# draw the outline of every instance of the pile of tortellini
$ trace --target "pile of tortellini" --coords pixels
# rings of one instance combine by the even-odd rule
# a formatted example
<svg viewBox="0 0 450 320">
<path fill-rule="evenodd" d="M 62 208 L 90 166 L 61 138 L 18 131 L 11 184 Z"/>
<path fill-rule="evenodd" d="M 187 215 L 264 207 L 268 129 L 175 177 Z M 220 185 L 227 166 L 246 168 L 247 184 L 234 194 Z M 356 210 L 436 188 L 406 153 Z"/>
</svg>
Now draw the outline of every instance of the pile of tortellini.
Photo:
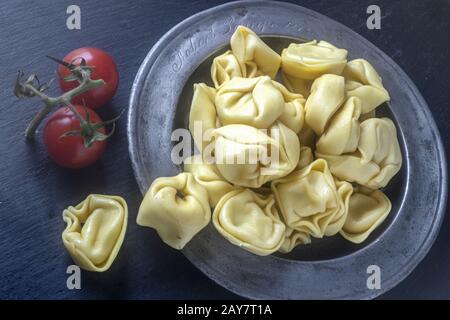
<svg viewBox="0 0 450 320">
<path fill-rule="evenodd" d="M 389 118 L 376 118 L 375 109 L 390 98 L 377 72 L 365 59 L 347 60 L 347 50 L 338 48 L 325 41 L 314 41 L 290 44 L 280 55 L 267 46 L 253 31 L 240 25 L 231 38 L 231 49 L 213 59 L 211 71 L 214 88 L 202 83 L 194 84 L 194 93 L 190 112 L 189 127 L 199 154 L 185 159 L 184 172 L 176 176 L 156 179 L 150 187 L 141 205 L 137 220 L 138 224 L 156 229 L 163 241 L 174 248 L 181 249 L 211 220 L 219 233 L 232 243 L 258 255 L 268 255 L 277 251 L 288 253 L 298 245 L 311 243 L 311 239 L 339 234 L 353 243 L 361 243 L 384 221 L 391 209 L 391 202 L 381 190 L 401 168 L 402 158 L 394 123 Z M 245 157 L 251 153 L 276 155 L 277 161 L 238 164 L 226 162 L 228 156 Z M 208 161 L 206 155 L 213 155 L 214 162 Z"/>
</svg>

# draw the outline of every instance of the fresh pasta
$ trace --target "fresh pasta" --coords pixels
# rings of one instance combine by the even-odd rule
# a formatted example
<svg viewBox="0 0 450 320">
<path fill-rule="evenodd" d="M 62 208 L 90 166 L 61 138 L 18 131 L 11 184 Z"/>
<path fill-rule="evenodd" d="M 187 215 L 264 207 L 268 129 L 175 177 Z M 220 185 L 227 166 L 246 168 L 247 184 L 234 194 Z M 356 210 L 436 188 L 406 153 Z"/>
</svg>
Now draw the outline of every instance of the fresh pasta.
<svg viewBox="0 0 450 320">
<path fill-rule="evenodd" d="M 170 246 L 176 249 L 181 249 L 202 229 L 209 223 L 211 216 L 211 212 L 209 204 L 207 191 L 196 181 L 191 173 L 181 173 L 174 177 L 157 178 L 151 185 L 144 198 L 139 209 L 137 219 L 137 223 L 142 226 L 150 227 L 156 230 L 161 239 Z"/>
<path fill-rule="evenodd" d="M 262 77 L 248 78 L 236 77 L 225 83 L 219 89 L 215 97 L 215 103 L 217 114 L 222 125 L 237 124 L 243 124 L 255 127 L 261 129 L 266 129 L 276 121 L 283 113 L 285 109 L 285 99 L 279 89 L 275 87 L 271 79 L 267 76 L 260 76 Z"/>
<path fill-rule="evenodd" d="M 213 223 L 216 229 L 228 240 L 232 243 L 242 248 L 255 254 L 264 256 L 279 250 L 284 241 L 285 235 L 285 226 L 280 219 L 273 195 L 265 197 L 257 194 L 249 189 L 242 189 L 229 192 L 220 200 L 213 213 Z"/>
<path fill-rule="evenodd" d="M 343 74 L 346 79 L 345 87 L 347 96 L 359 97 L 362 102 L 362 114 L 370 112 L 383 103 L 390 100 L 389 94 L 382 84 L 381 78 L 370 63 L 363 59 L 355 59 L 348 63 L 345 68 Z"/>
<path fill-rule="evenodd" d="M 284 107 L 282 112 L 278 119 L 281 122 L 296 133 L 298 133 L 302 129 L 304 122 L 304 108 L 305 100 L 302 95 L 290 92 L 286 87 L 279 83 L 275 81 L 273 81 L 274 86 L 279 90 L 283 97 L 284 101 Z"/>
<path fill-rule="evenodd" d="M 344 200 L 346 193 L 339 193 L 336 186 L 334 179 L 329 170 L 326 161 L 318 159 L 300 171 L 296 171 L 292 174 L 284 178 L 278 179 L 272 182 L 271 186 L 286 225 L 298 231 L 307 233 L 316 238 L 322 238 L 325 234 L 329 235 L 331 232 L 328 228 L 331 222 L 345 215 L 345 209 Z M 339 231 L 334 229 L 335 233 Z"/>
<path fill-rule="evenodd" d="M 309 80 L 298 78 L 294 76 L 287 74 L 284 72 L 282 72 L 282 79 L 283 83 L 291 92 L 298 93 L 302 95 L 306 98 L 309 96 L 312 83 L 313 80 Z"/>
<path fill-rule="evenodd" d="M 338 111 L 330 121 L 329 126 L 321 136 L 317 142 L 316 147 L 317 152 L 333 155 L 338 155 L 356 151 L 360 136 L 360 126 L 359 119 L 361 112 L 361 103 L 359 98 L 354 97 L 350 97 Z"/>
<path fill-rule="evenodd" d="M 139 209 L 137 224 L 155 229 L 163 241 L 174 248 L 181 249 L 212 220 L 215 229 L 231 243 L 253 254 L 264 256 L 277 252 L 288 253 L 300 245 L 306 245 L 323 237 L 340 236 L 356 244 L 363 243 L 391 212 L 391 202 L 381 189 L 387 186 L 402 167 L 402 155 L 394 122 L 388 118 L 378 118 L 376 108 L 390 100 L 390 96 L 375 68 L 363 58 L 347 61 L 348 51 L 325 41 L 312 40 L 304 43 L 293 43 L 279 53 L 271 49 L 254 31 L 239 25 L 230 39 L 231 50 L 227 50 L 214 58 L 210 70 L 211 79 L 202 79 L 204 83 L 195 84 L 189 118 L 189 129 L 199 153 L 184 160 L 183 172 L 176 176 L 156 179 L 149 188 Z"/>
<path fill-rule="evenodd" d="M 216 164 L 219 171 L 223 177 L 233 184 L 245 187 L 258 188 L 265 183 L 288 174 L 294 170 L 299 160 L 300 146 L 297 135 L 290 129 L 285 126 L 281 123 L 277 123 L 268 130 L 267 134 L 251 126 L 235 124 L 221 127 L 214 131 Z"/>
<path fill-rule="evenodd" d="M 314 81 L 311 88 L 311 92 L 305 104 L 305 120 L 308 125 L 317 135 L 321 135 L 324 131 L 331 118 L 344 101 L 345 95 L 345 81 L 343 77 L 331 74 L 325 74 Z"/>
<path fill-rule="evenodd" d="M 306 232 L 302 232 L 289 227 L 286 227 L 285 236 L 284 240 L 279 250 L 282 253 L 288 253 L 292 251 L 295 247 L 299 245 L 303 245 L 311 243 L 311 239 L 310 235 Z"/>
<path fill-rule="evenodd" d="M 67 225 L 62 235 L 64 245 L 77 265 L 86 270 L 91 271 L 102 272 L 109 269 L 116 257 L 123 242 L 127 227 L 128 211 L 127 205 L 124 199 L 118 196 L 113 196 L 92 194 L 75 207 L 70 206 L 63 211 L 63 219 Z"/>
<path fill-rule="evenodd" d="M 282 68 L 283 72 L 294 77 L 302 79 L 315 79 L 324 74 L 333 74 L 340 75 L 345 67 L 347 60 L 347 50 L 338 48 L 325 41 L 318 41 L 314 40 L 306 43 L 290 44 L 288 48 L 284 49 L 281 56 L 282 62 Z"/>
<path fill-rule="evenodd" d="M 194 84 L 194 93 L 191 105 L 189 120 L 189 129 L 193 137 L 195 144 L 199 150 L 204 150 L 209 143 L 211 143 L 211 138 L 212 130 L 216 128 L 217 120 L 216 110 L 214 102 L 216 91 L 214 88 L 208 87 L 205 83 Z"/>
<path fill-rule="evenodd" d="M 184 171 L 192 173 L 195 179 L 201 186 L 205 188 L 208 193 L 209 203 L 211 207 L 215 207 L 218 202 L 222 196 L 231 191 L 235 189 L 235 187 L 221 176 L 215 164 L 214 163 L 210 164 L 202 160 L 202 155 L 196 155 L 185 159 L 184 164 Z"/>
<path fill-rule="evenodd" d="M 260 39 L 253 31 L 248 28 L 243 26 L 238 26 L 231 38 L 230 43 L 232 51 L 240 65 L 244 77 L 248 77 L 248 75 L 266 75 L 273 79 L 274 79 L 280 67 L 281 61 L 281 57 Z"/>
<path fill-rule="evenodd" d="M 237 59 L 232 52 L 229 50 L 214 59 L 211 69 L 211 77 L 213 81 L 215 88 L 217 89 L 223 84 L 235 77 L 243 77 L 240 65 Z M 246 77 L 251 78 L 257 75 L 256 74 L 251 74 Z"/>
<path fill-rule="evenodd" d="M 331 171 L 334 175 L 340 179 L 352 182 L 356 182 L 361 185 L 373 189 L 384 188 L 400 169 L 402 164 L 402 157 L 400 147 L 397 138 L 396 129 L 394 123 L 388 118 L 371 118 L 361 123 L 361 130 L 358 145 L 358 150 L 353 153 L 338 156 L 328 155 L 316 152 L 316 156 L 327 160 Z"/>
<path fill-rule="evenodd" d="M 360 188 L 352 194 L 349 202 L 348 217 L 340 232 L 343 237 L 354 243 L 361 243 L 385 220 L 391 209 L 391 202 L 384 193 L 378 190 L 373 190 L 362 188 Z"/>
<path fill-rule="evenodd" d="M 314 161 L 314 155 L 311 149 L 312 148 L 310 148 L 306 146 L 301 146 L 300 149 L 300 156 L 299 161 L 297 165 L 296 169 L 302 169 L 307 166 Z"/>
</svg>

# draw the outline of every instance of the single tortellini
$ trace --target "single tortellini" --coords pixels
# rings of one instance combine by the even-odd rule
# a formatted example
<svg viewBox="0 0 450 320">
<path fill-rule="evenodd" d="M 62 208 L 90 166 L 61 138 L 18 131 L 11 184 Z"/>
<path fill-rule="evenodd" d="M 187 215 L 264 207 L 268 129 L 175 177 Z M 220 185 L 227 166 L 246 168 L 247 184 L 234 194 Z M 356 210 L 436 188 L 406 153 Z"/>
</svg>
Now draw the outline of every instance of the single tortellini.
<svg viewBox="0 0 450 320">
<path fill-rule="evenodd" d="M 278 122 L 268 129 L 266 133 L 253 127 L 244 125 L 229 125 L 219 128 L 214 131 L 215 143 L 215 156 L 217 168 L 223 177 L 230 182 L 236 185 L 245 187 L 258 188 L 267 182 L 285 176 L 294 170 L 299 160 L 300 150 L 300 145 L 297 135 L 290 129 L 285 126 L 282 123 Z"/>
<path fill-rule="evenodd" d="M 124 199 L 118 196 L 113 196 L 92 194 L 75 207 L 70 206 L 63 211 L 63 219 L 67 225 L 62 235 L 63 242 L 66 248 L 77 265 L 86 270 L 91 271 L 102 272 L 108 270 L 116 257 L 123 242 L 127 226 L 128 214 L 128 210 L 127 205 Z"/>
<path fill-rule="evenodd" d="M 373 185 L 372 188 L 376 188 L 372 182 L 370 181 L 380 173 L 380 166 L 371 161 L 367 162 L 362 161 L 360 151 L 355 151 L 357 152 L 336 156 L 323 154 L 315 152 L 316 159 L 317 158 L 326 160 L 333 175 L 339 179 L 360 184 L 366 186 Z"/>
<path fill-rule="evenodd" d="M 286 225 L 298 231 L 307 233 L 314 237 L 321 238 L 325 235 L 332 235 L 331 231 L 336 232 L 340 231 L 333 228 L 332 230 L 328 229 L 331 222 L 337 223 L 335 218 L 345 216 L 345 206 L 343 197 L 348 193 L 345 192 L 339 193 L 332 175 L 329 170 L 326 162 L 322 159 L 318 159 L 300 171 L 296 171 L 286 177 L 273 181 L 271 186 Z"/>
<path fill-rule="evenodd" d="M 176 249 L 181 249 L 201 230 L 208 224 L 211 218 L 211 210 L 209 204 L 207 191 L 196 181 L 191 173 L 182 173 L 173 177 L 166 177 L 158 178 L 152 183 L 143 200 L 139 209 L 137 220 L 138 225 L 154 228 L 162 240 L 170 246 Z"/>
<path fill-rule="evenodd" d="M 395 165 L 401 164 L 402 159 L 399 145 L 397 137 L 397 133 L 395 125 L 391 119 L 385 117 L 383 118 L 371 118 L 361 123 L 361 133 L 358 148 L 362 155 L 363 160 L 367 161 L 371 161 L 371 160 L 384 166 L 392 164 Z"/>
<path fill-rule="evenodd" d="M 317 152 L 333 155 L 339 155 L 345 153 L 353 152 L 357 150 L 360 134 L 360 124 L 358 120 L 361 113 L 361 102 L 359 98 L 351 97 L 346 100 L 343 106 L 339 109 L 330 121 L 329 125 L 323 134 L 322 134 L 317 142 L 316 147 Z"/>
<path fill-rule="evenodd" d="M 309 96 L 311 87 L 313 80 L 308 80 L 295 77 L 284 72 L 282 72 L 282 81 L 285 86 L 289 89 L 289 91 L 301 94 L 305 99 Z"/>
<path fill-rule="evenodd" d="M 351 182 L 356 182 L 359 184 L 372 189 L 377 189 L 385 187 L 395 174 L 400 170 L 402 163 L 402 156 L 397 137 L 395 125 L 389 118 L 372 118 L 362 122 L 360 126 L 361 130 L 358 146 L 358 151 L 349 154 L 345 154 L 338 156 L 327 155 L 316 152 L 316 157 L 325 159 L 328 163 L 331 171 L 337 178 Z"/>
<path fill-rule="evenodd" d="M 296 169 L 302 169 L 304 168 L 314 161 L 314 155 L 311 149 L 312 148 L 310 148 L 306 146 L 301 146 L 300 149 L 300 156 L 299 161 L 297 165 Z"/>
<path fill-rule="evenodd" d="M 317 135 L 321 135 L 324 131 L 331 118 L 339 108 L 344 101 L 345 97 L 345 92 L 344 88 L 345 82 L 343 77 L 332 74 L 326 74 L 316 79 L 312 85 L 310 95 L 307 100 L 305 106 L 305 120 L 308 125 Z"/>
<path fill-rule="evenodd" d="M 305 100 L 302 95 L 291 92 L 285 87 L 281 84 L 275 81 L 273 81 L 274 86 L 280 91 L 284 99 L 284 110 L 278 119 L 281 122 L 296 133 L 297 133 L 302 129 L 304 122 L 304 108 Z"/>
<path fill-rule="evenodd" d="M 275 86 L 273 81 L 267 75 L 250 79 L 246 78 L 236 77 L 223 84 L 217 92 L 215 101 L 218 117 L 222 125 L 237 124 L 244 124 L 257 128 L 266 129 L 271 125 L 282 115 L 285 110 L 285 100 L 279 89 Z"/>
<path fill-rule="evenodd" d="M 219 233 L 232 243 L 248 251 L 258 255 L 265 256 L 277 251 L 283 243 L 285 236 L 285 225 L 280 219 L 273 195 L 265 197 L 257 194 L 249 189 L 242 189 L 233 191 L 221 198 L 213 213 L 213 223 Z"/>
<path fill-rule="evenodd" d="M 381 78 L 370 63 L 363 59 L 357 59 L 349 62 L 342 73 L 346 80 L 345 88 L 346 90 L 347 96 L 359 97 L 362 102 L 362 114 L 370 112 L 383 103 L 390 100 L 389 92 L 383 86 Z"/>
<path fill-rule="evenodd" d="M 242 73 L 244 77 L 254 76 L 256 73 L 266 75 L 273 79 L 274 79 L 280 67 L 281 61 L 281 57 L 260 39 L 253 31 L 246 27 L 242 26 L 238 26 L 231 38 L 230 44 L 233 53 L 237 59 L 241 67 Z"/>
<path fill-rule="evenodd" d="M 361 243 L 385 220 L 391 210 L 391 203 L 388 197 L 384 193 L 379 190 L 372 190 L 364 188 L 359 188 L 350 196 L 348 215 L 344 225 L 340 233 L 344 238 L 354 243 Z"/>
<path fill-rule="evenodd" d="M 389 118 L 372 118 L 361 123 L 361 135 L 358 147 L 359 151 L 353 154 L 336 157 L 330 157 L 317 154 L 318 157 L 323 157 L 329 162 L 331 171 L 338 177 L 352 182 L 356 182 L 364 186 L 374 189 L 385 187 L 394 175 L 401 169 L 402 159 L 400 148 L 398 142 L 394 123 Z"/>
<path fill-rule="evenodd" d="M 344 49 L 340 49 L 325 41 L 318 41 L 314 40 L 306 43 L 293 43 L 283 50 L 281 55 L 282 63 L 282 69 L 284 73 L 293 77 L 297 78 L 310 80 L 315 79 L 324 74 L 333 74 L 340 75 L 342 72 L 347 62 L 347 56 L 348 52 Z"/>
<path fill-rule="evenodd" d="M 282 253 L 288 253 L 292 251 L 296 246 L 301 245 L 307 244 L 311 243 L 311 238 L 309 234 L 305 232 L 298 231 L 292 228 L 288 227 L 286 227 L 285 236 L 285 238 L 279 250 Z"/>
<path fill-rule="evenodd" d="M 216 57 L 213 61 L 211 69 L 211 77 L 216 89 L 217 89 L 224 83 L 230 80 L 235 77 L 242 77 L 244 76 L 241 70 L 241 68 L 237 59 L 232 52 L 229 50 L 221 55 Z M 257 73 L 253 74 L 248 74 L 247 77 L 249 78 L 257 76 Z"/>
<path fill-rule="evenodd" d="M 214 163 L 210 164 L 203 160 L 201 155 L 196 155 L 185 159 L 184 164 L 184 171 L 192 173 L 195 179 L 199 184 L 205 188 L 208 193 L 209 203 L 211 207 L 215 207 L 220 198 L 227 193 L 235 189 L 235 187 L 224 179 L 220 174 L 215 164 Z"/>
<path fill-rule="evenodd" d="M 189 116 L 189 128 L 195 144 L 200 151 L 204 150 L 212 141 L 212 130 L 216 128 L 218 120 L 214 103 L 216 92 L 214 88 L 210 87 L 203 83 L 194 84 L 194 93 Z"/>
</svg>

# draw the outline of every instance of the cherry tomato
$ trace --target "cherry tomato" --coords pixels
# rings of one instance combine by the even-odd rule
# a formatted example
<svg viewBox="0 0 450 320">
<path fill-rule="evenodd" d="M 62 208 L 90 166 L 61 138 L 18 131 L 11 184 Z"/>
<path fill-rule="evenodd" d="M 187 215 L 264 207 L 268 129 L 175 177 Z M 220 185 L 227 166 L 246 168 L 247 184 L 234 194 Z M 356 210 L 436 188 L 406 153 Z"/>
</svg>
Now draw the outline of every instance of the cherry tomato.
<svg viewBox="0 0 450 320">
<path fill-rule="evenodd" d="M 79 64 L 83 57 L 87 65 L 93 67 L 91 77 L 94 80 L 101 79 L 105 80 L 105 84 L 99 87 L 95 88 L 73 98 L 72 103 L 81 104 L 83 100 L 90 108 L 97 108 L 102 106 L 109 102 L 115 94 L 118 87 L 119 77 L 117 67 L 112 57 L 102 50 L 94 47 L 84 47 L 72 51 L 65 56 L 63 60 L 70 63 Z M 78 86 L 78 81 L 73 81 L 67 82 L 62 79 L 72 74 L 65 66 L 59 65 L 58 69 L 58 73 L 60 77 L 59 82 L 62 91 L 66 92 Z"/>
<path fill-rule="evenodd" d="M 50 116 L 45 126 L 43 134 L 44 138 L 44 143 L 51 158 L 62 167 L 71 168 L 79 168 L 88 166 L 97 161 L 104 152 L 106 148 L 106 140 L 100 141 L 96 141 L 89 147 L 85 147 L 82 136 L 62 136 L 65 132 L 80 130 L 80 121 L 72 111 L 67 107 L 62 107 Z M 89 122 L 93 124 L 102 122 L 102 119 L 91 109 L 76 104 L 75 108 L 82 117 L 86 120 L 86 110 L 89 114 L 90 118 Z M 101 127 L 98 132 L 105 134 L 105 128 Z"/>
</svg>

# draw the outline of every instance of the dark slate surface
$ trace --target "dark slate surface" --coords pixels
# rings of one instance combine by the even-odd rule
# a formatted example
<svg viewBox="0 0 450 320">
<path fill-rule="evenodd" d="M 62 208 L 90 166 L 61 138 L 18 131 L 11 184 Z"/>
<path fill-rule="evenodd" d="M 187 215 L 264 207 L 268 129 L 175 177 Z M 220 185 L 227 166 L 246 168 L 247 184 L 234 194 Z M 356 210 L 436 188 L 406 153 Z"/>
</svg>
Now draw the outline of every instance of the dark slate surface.
<svg viewBox="0 0 450 320">
<path fill-rule="evenodd" d="M 1 72 L 0 115 L 0 298 L 54 298 L 61 299 L 88 298 L 238 298 L 211 281 L 188 262 L 182 254 L 162 244 L 153 231 L 137 227 L 134 222 L 141 197 L 134 179 L 127 150 L 126 121 L 123 117 L 102 161 L 88 169 L 72 171 L 59 168 L 49 160 L 39 138 L 34 144 L 24 141 L 23 132 L 27 122 L 38 108 L 36 102 L 16 100 L 12 94 L 12 86 L 17 69 L 38 73 L 43 78 L 50 77 L 56 66 L 44 58 L 45 54 L 61 57 L 74 48 L 88 45 L 103 48 L 116 59 L 120 73 L 120 88 L 114 100 L 100 112 L 106 119 L 126 108 L 133 79 L 143 58 L 158 38 L 178 22 L 199 11 L 224 2 L 216 0 L 179 1 L 125 1 L 49 0 L 45 1 L 5 0 L 0 2 L 0 68 Z M 450 107 L 449 99 L 450 5 L 449 1 L 330 1 L 304 0 L 297 3 L 338 20 L 364 36 L 392 57 L 411 77 L 429 104 L 448 150 Z M 77 203 L 90 193 L 120 194 L 127 200 L 130 209 L 129 226 L 125 242 L 118 257 L 109 272 L 98 274 L 82 272 L 82 289 L 71 291 L 66 288 L 66 266 L 72 262 L 59 239 L 64 226 L 60 213 L 66 206 Z M 382 298 L 450 298 L 450 257 L 448 247 L 450 240 L 450 222 L 447 215 L 437 241 L 431 251 L 415 271 L 401 284 Z M 65 26 L 67 6 L 74 3 L 80 5 L 82 13 L 82 31 L 68 31 Z M 382 11 L 382 30 L 369 31 L 366 27 L 366 9 L 369 4 L 379 4 Z"/>
</svg>

